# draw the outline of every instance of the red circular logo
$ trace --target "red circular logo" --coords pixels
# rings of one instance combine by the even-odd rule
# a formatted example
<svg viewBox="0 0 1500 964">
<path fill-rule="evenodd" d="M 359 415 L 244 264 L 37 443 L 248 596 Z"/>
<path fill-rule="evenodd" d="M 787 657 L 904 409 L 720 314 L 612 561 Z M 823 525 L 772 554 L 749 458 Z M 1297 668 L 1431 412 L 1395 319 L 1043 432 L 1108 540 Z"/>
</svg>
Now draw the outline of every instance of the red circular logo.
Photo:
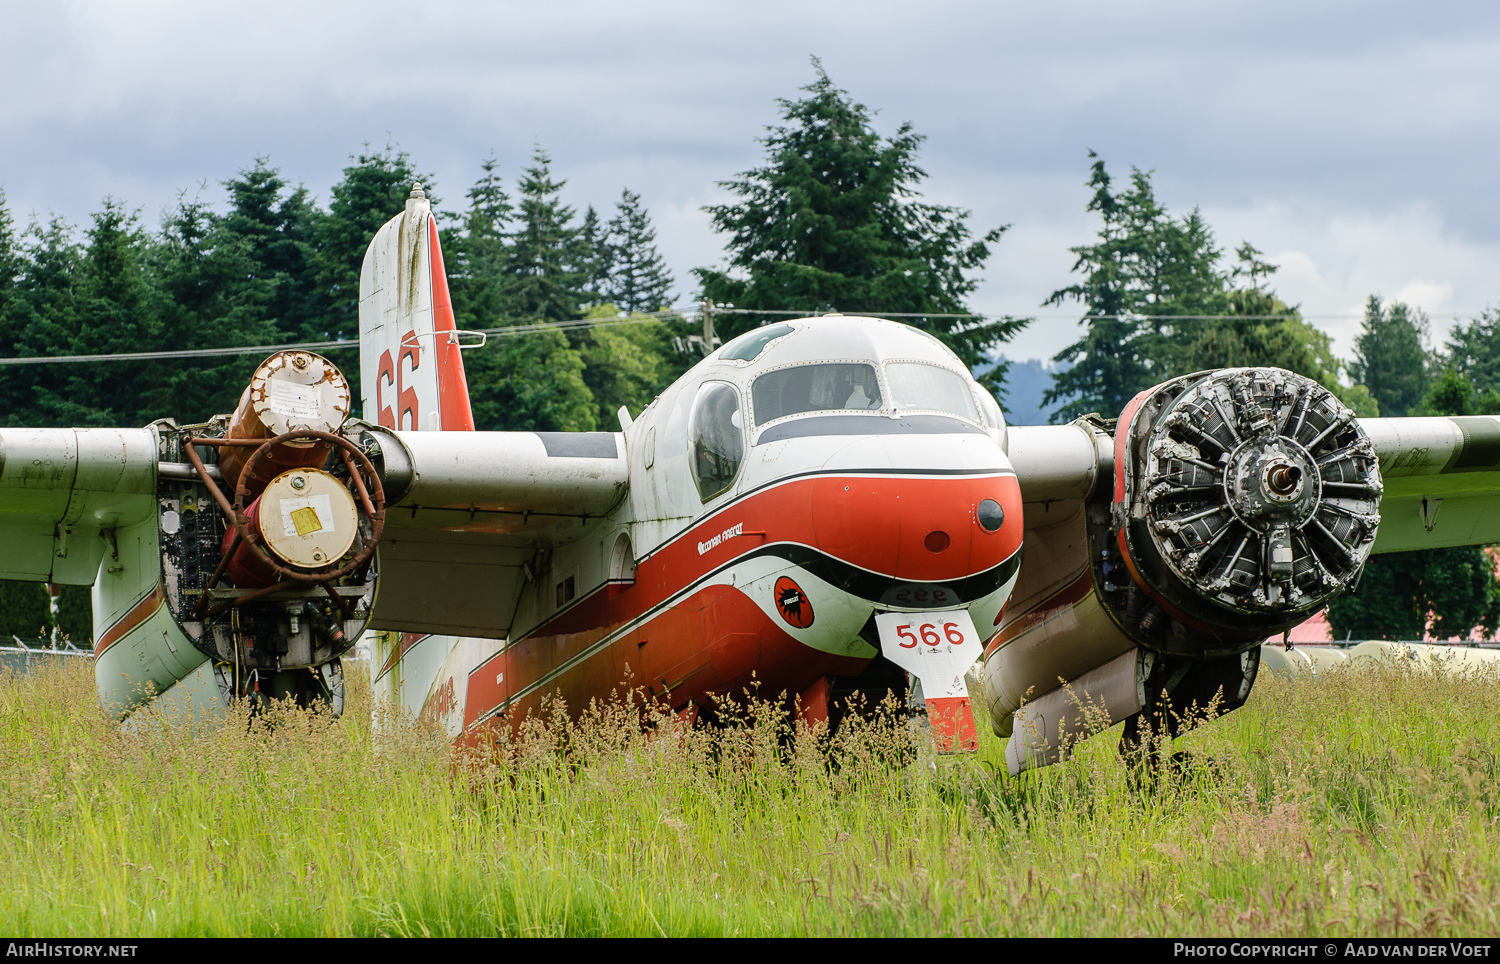
<svg viewBox="0 0 1500 964">
<path fill-rule="evenodd" d="M 774 595 L 778 612 L 787 623 L 795 628 L 804 629 L 813 624 L 814 614 L 811 602 L 798 584 L 788 577 L 780 577 L 774 586 Z"/>
</svg>

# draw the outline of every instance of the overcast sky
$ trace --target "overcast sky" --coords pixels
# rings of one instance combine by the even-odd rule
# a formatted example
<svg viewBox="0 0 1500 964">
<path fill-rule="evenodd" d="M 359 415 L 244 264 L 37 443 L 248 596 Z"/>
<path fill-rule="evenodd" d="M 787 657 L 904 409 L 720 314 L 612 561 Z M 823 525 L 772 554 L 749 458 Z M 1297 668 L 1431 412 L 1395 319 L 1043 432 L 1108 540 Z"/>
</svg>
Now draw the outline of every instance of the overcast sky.
<svg viewBox="0 0 1500 964">
<path fill-rule="evenodd" d="M 0 1 L 0 181 L 18 218 L 55 212 L 81 223 L 108 193 L 142 209 L 149 222 L 183 189 L 222 196 L 218 183 L 262 154 L 323 198 L 359 145 L 395 143 L 437 178 L 437 194 L 454 208 L 492 150 L 512 178 L 537 142 L 551 153 L 571 204 L 610 207 L 624 186 L 643 194 L 684 297 L 692 294 L 688 269 L 724 258 L 701 206 L 723 197 L 714 183 L 758 163 L 758 136 L 777 119 L 776 97 L 793 97 L 813 76 L 807 57 L 818 54 L 834 81 L 875 110 L 883 133 L 909 119 L 926 138 L 927 198 L 972 209 L 976 229 L 1010 223 L 972 303 L 978 310 L 1039 316 L 1007 353 L 1017 358 L 1048 356 L 1076 337 L 1078 323 L 1039 303 L 1069 280 L 1070 246 L 1087 242 L 1096 225 L 1084 210 L 1090 147 L 1123 176 L 1131 165 L 1154 170 L 1158 195 L 1176 213 L 1199 205 L 1227 249 L 1248 238 L 1282 268 L 1274 284 L 1348 350 L 1363 300 L 1373 292 L 1426 308 L 1439 341 L 1451 318 L 1500 304 L 1500 4 L 1472 3 L 1012 3 L 990 2 L 520 3 L 43 3 Z"/>
</svg>

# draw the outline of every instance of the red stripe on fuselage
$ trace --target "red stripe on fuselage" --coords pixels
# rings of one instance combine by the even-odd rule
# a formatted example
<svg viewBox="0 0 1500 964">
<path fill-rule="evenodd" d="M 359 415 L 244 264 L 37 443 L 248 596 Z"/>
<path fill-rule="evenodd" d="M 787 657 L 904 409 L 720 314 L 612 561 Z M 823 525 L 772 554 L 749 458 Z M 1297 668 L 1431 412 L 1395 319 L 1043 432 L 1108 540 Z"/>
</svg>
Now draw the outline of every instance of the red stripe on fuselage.
<svg viewBox="0 0 1500 964">
<path fill-rule="evenodd" d="M 530 713 L 540 713 L 545 700 L 556 695 L 576 710 L 596 699 L 608 699 L 625 686 L 676 708 L 691 702 L 704 705 L 710 694 L 734 692 L 758 683 L 760 695 L 774 698 L 784 692 L 797 693 L 822 675 L 856 675 L 868 661 L 811 650 L 772 621 L 754 601 L 734 586 L 707 585 L 590 653 L 603 640 L 624 627 L 621 623 L 573 633 L 527 637 L 491 658 L 470 674 L 466 701 L 465 732 L 502 710 L 512 726 Z"/>
<path fill-rule="evenodd" d="M 514 720 L 545 695 L 559 690 L 574 707 L 613 693 L 629 665 L 634 684 L 655 693 L 665 684 L 695 700 L 711 689 L 732 688 L 753 669 L 768 693 L 798 692 L 823 672 L 855 673 L 866 661 L 826 656 L 791 637 L 742 591 L 725 586 L 706 586 L 673 603 L 673 599 L 715 571 L 768 543 L 801 543 L 874 573 L 911 581 L 949 581 L 993 569 L 1019 550 L 1023 525 L 1020 490 L 1015 475 L 933 476 L 850 474 L 805 477 L 762 489 L 720 510 L 641 560 L 632 586 L 602 586 L 541 625 L 524 632 L 501 654 L 471 674 L 466 709 L 466 726 L 486 717 L 509 698 Z M 997 532 L 986 532 L 975 520 L 975 506 L 987 497 L 1001 503 L 1006 520 Z M 727 673 L 725 667 L 753 648 L 761 655 L 747 661 L 743 672 Z M 925 543 L 933 531 L 943 531 L 949 543 L 935 553 Z M 648 615 L 649 619 L 585 658 L 591 649 Z M 522 694 L 545 679 L 547 685 L 517 699 L 509 694 Z M 643 646 L 654 653 L 631 656 L 631 648 Z"/>
</svg>

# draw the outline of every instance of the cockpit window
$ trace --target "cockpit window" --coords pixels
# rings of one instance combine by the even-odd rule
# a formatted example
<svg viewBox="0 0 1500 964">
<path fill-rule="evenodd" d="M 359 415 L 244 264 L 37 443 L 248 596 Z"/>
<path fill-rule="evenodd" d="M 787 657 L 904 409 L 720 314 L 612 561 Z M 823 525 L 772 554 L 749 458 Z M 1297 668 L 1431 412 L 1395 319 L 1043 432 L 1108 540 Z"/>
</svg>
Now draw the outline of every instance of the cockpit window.
<svg viewBox="0 0 1500 964">
<path fill-rule="evenodd" d="M 985 417 L 985 422 L 990 429 L 1003 431 L 1005 427 L 1005 422 L 1003 414 L 997 402 L 990 392 L 981 388 L 980 394 L 980 405 Z"/>
<path fill-rule="evenodd" d="M 720 382 L 709 382 L 701 388 L 694 403 L 689 425 L 689 440 L 691 448 L 691 468 L 702 500 L 706 501 L 727 489 L 733 482 L 743 459 L 744 447 L 738 392 L 730 385 Z"/>
<path fill-rule="evenodd" d="M 758 377 L 752 385 L 752 398 L 757 426 L 788 415 L 820 411 L 879 410 L 883 401 L 874 365 L 858 363 L 829 363 L 798 366 L 769 372 Z"/>
<path fill-rule="evenodd" d="M 966 380 L 956 373 L 933 365 L 918 363 L 890 363 L 885 366 L 892 396 L 892 405 L 896 411 L 941 411 L 974 421 L 979 421 L 973 397 Z"/>
<path fill-rule="evenodd" d="M 728 360 L 750 361 L 757 357 L 770 342 L 794 331 L 794 327 L 787 324 L 777 324 L 752 331 L 730 342 L 721 353 L 721 358 Z"/>
</svg>

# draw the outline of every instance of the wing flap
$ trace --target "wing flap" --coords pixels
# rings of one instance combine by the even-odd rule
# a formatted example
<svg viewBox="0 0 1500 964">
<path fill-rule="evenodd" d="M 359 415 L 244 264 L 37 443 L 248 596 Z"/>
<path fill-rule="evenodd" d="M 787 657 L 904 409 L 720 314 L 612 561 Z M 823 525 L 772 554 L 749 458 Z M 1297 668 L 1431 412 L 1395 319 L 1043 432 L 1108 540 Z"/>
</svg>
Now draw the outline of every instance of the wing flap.
<svg viewBox="0 0 1500 964">
<path fill-rule="evenodd" d="M 498 638 L 509 635 L 523 584 L 545 569 L 547 552 L 590 533 L 622 500 L 627 490 L 628 468 L 622 434 L 577 432 L 565 440 L 530 432 L 395 432 L 375 431 L 388 467 L 404 457 L 400 473 L 411 478 L 404 491 L 389 494 L 385 531 L 379 550 L 380 581 L 371 624 L 376 629 Z"/>
</svg>

